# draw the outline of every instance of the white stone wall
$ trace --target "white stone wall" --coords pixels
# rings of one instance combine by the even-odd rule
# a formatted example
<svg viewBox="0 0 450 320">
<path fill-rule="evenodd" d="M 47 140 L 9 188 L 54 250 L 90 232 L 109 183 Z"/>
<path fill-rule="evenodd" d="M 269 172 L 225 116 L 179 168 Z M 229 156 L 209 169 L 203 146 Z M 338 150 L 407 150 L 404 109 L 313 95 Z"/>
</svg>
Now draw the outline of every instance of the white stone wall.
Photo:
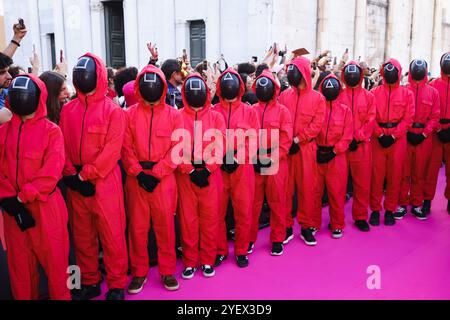
<svg viewBox="0 0 450 320">
<path fill-rule="evenodd" d="M 248 60 L 255 55 L 262 59 L 266 51 L 275 40 L 282 46 L 287 45 L 289 49 L 304 47 L 314 54 L 324 49 L 330 49 L 333 55 L 340 57 L 347 47 L 351 58 L 366 60 L 375 67 L 391 56 L 397 58 L 406 69 L 410 60 L 418 57 L 427 58 L 435 75 L 439 68 L 439 59 L 443 52 L 450 50 L 450 0 L 234 0 L 124 0 L 125 37 L 127 64 L 142 67 L 149 61 L 149 54 L 145 44 L 151 41 L 157 43 L 161 59 L 179 56 L 184 48 L 189 49 L 189 20 L 204 20 L 206 27 L 206 59 L 215 62 L 222 53 L 231 64 Z M 16 63 L 27 68 L 34 44 L 43 61 L 43 68 L 47 69 L 51 62 L 46 33 L 55 32 L 56 50 L 63 49 L 69 62 L 73 64 L 79 56 L 90 50 L 102 57 L 106 56 L 105 41 L 104 11 L 100 0 L 26 0 L 4 2 L 6 38 L 10 39 L 12 35 L 11 27 L 19 16 L 25 19 L 30 31 L 15 58 Z"/>
</svg>

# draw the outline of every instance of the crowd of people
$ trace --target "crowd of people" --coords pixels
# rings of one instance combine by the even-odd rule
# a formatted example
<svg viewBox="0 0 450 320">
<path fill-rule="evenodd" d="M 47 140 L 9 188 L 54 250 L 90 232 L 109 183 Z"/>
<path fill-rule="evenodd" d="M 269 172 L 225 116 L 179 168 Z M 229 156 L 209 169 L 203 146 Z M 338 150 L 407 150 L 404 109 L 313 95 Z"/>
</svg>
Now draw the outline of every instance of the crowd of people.
<svg viewBox="0 0 450 320">
<path fill-rule="evenodd" d="M 200 266 L 204 277 L 213 277 L 217 269 L 229 256 L 225 217 L 231 201 L 235 225 L 234 254 L 238 267 L 247 268 L 258 234 L 258 223 L 264 202 L 270 207 L 270 255 L 280 256 L 294 236 L 295 217 L 301 229 L 300 238 L 309 246 L 317 246 L 316 233 L 322 230 L 322 199 L 325 188 L 329 198 L 330 234 L 334 239 L 342 238 L 345 227 L 344 211 L 348 175 L 353 181 L 352 215 L 356 228 L 365 233 L 379 225 L 383 209 L 385 226 L 392 226 L 408 213 L 408 205 L 415 217 L 425 221 L 430 213 L 440 166 L 450 155 L 450 116 L 448 112 L 450 80 L 450 51 L 441 58 L 441 77 L 430 81 L 426 60 L 414 59 L 405 74 L 398 60 L 390 59 L 375 70 L 360 60 L 350 60 L 347 49 L 339 63 L 326 50 L 311 61 L 305 57 L 305 50 L 295 50 L 290 57 L 274 43 L 262 63 L 254 61 L 229 66 L 223 56 L 214 64 L 204 61 L 192 68 L 186 55 L 159 63 L 158 49 L 149 42 L 150 62 L 140 72 L 135 66 L 119 69 L 107 68 L 99 56 L 88 53 L 79 58 L 72 72 L 74 95 L 67 81 L 67 64 L 63 58 L 54 70 L 39 74 L 39 56 L 33 54 L 31 73 L 13 65 L 13 56 L 28 30 L 18 23 L 14 28 L 14 38 L 0 56 L 0 203 L 4 213 L 4 228 L 12 293 L 15 299 L 38 299 L 38 265 L 42 266 L 48 278 L 50 299 L 90 300 L 100 295 L 103 278 L 98 265 L 99 246 L 103 252 L 109 300 L 124 300 L 126 287 L 129 294 L 141 293 L 149 273 L 148 234 L 152 227 L 156 236 L 159 273 L 166 290 L 177 290 L 174 213 L 181 227 L 183 279 L 192 279 Z M 66 274 L 69 251 L 69 225 L 82 287 L 69 291 Z M 183 133 L 181 141 L 173 137 L 181 128 Z M 450 179 L 450 162 L 446 161 L 447 175 Z M 450 200 L 450 183 L 444 194 Z M 293 212 L 294 193 L 298 209 Z M 128 285 L 128 267 L 133 278 Z"/>
</svg>

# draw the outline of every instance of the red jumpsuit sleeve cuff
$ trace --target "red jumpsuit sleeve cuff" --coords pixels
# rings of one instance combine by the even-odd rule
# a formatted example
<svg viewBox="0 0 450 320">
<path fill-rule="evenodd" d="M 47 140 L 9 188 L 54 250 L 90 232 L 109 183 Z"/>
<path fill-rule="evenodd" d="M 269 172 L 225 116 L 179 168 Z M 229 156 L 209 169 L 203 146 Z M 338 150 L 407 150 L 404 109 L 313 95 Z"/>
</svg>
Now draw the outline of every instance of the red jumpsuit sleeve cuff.
<svg viewBox="0 0 450 320">
<path fill-rule="evenodd" d="M 35 201 L 38 200 L 44 201 L 48 197 L 42 197 L 36 188 L 31 184 L 25 184 L 21 189 L 21 190 L 18 195 L 18 196 L 23 203 L 30 203 Z"/>
</svg>

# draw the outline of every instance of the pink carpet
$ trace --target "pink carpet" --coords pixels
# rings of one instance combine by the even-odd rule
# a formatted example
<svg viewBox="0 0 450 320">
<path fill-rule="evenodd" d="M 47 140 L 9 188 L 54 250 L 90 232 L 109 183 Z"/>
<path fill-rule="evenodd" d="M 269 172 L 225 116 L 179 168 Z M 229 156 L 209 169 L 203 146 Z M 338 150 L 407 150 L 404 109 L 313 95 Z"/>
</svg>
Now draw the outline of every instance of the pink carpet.
<svg viewBox="0 0 450 320">
<path fill-rule="evenodd" d="M 142 293 L 136 296 L 127 295 L 126 299 L 153 300 L 231 300 L 242 300 L 339 299 L 450 299 L 450 216 L 446 211 L 446 201 L 442 194 L 446 184 L 442 171 L 440 176 L 437 195 L 433 203 L 432 213 L 427 221 L 419 221 L 410 214 L 393 227 L 373 227 L 371 233 L 361 233 L 354 227 L 351 215 L 351 200 L 346 207 L 346 219 L 347 225 L 343 238 L 339 240 L 332 239 L 326 227 L 328 223 L 328 208 L 323 209 L 323 229 L 317 234 L 318 246 L 308 248 L 299 237 L 299 227 L 295 227 L 295 238 L 286 246 L 284 255 L 280 257 L 270 257 L 269 229 L 261 230 L 254 252 L 250 257 L 250 266 L 243 270 L 238 268 L 231 256 L 217 269 L 215 278 L 207 279 L 198 270 L 193 280 L 183 280 L 180 275 L 183 266 L 178 261 L 177 276 L 180 282 L 180 291 L 168 292 L 162 286 L 156 268 L 152 268 L 148 276 L 148 281 Z M 366 269 L 372 265 L 380 266 L 381 272 L 381 290 L 369 290 L 366 283 L 369 276 Z"/>
</svg>

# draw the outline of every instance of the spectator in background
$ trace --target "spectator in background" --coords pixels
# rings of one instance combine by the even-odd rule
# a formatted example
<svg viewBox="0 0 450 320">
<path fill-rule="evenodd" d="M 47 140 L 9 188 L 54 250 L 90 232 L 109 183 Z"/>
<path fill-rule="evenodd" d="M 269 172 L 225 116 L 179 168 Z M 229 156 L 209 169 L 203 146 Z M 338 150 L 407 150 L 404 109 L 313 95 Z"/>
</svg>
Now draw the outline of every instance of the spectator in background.
<svg viewBox="0 0 450 320">
<path fill-rule="evenodd" d="M 131 81 L 134 81 L 136 78 L 138 73 L 138 69 L 134 67 L 129 67 L 127 68 L 123 68 L 118 70 L 114 78 L 114 87 L 117 94 L 119 98 L 119 104 L 123 109 L 126 105 L 123 89 L 125 85 Z"/>
<path fill-rule="evenodd" d="M 163 64 L 161 68 L 167 80 L 168 88 L 166 99 L 166 103 L 178 109 L 183 108 L 183 105 L 181 93 L 178 88 L 183 84 L 183 80 L 181 64 L 177 59 L 167 59 Z"/>
<path fill-rule="evenodd" d="M 25 69 L 20 66 L 11 66 L 9 69 L 9 74 L 10 74 L 12 79 L 13 79 L 19 75 L 25 74 L 26 73 Z"/>
<path fill-rule="evenodd" d="M 263 64 L 258 65 L 256 69 L 255 74 L 256 78 L 260 76 L 263 72 L 264 70 L 268 70 L 269 68 L 269 66 L 265 63 L 261 63 Z"/>
<path fill-rule="evenodd" d="M 10 120 L 12 116 L 11 112 L 6 108 L 4 108 L 6 98 L 8 93 L 7 89 L 12 79 L 11 74 L 10 76 L 9 69 L 10 65 L 12 65 L 13 61 L 10 57 L 0 52 L 0 125 Z"/>
<path fill-rule="evenodd" d="M 43 73 L 39 78 L 43 81 L 48 91 L 48 95 L 46 104 L 47 108 L 47 118 L 55 124 L 59 124 L 61 110 L 63 105 L 67 102 L 70 97 L 70 95 L 65 77 L 60 74 L 56 72 L 49 71 Z"/>
<path fill-rule="evenodd" d="M 361 62 L 360 64 L 362 71 L 363 69 L 364 78 L 363 85 L 365 89 L 370 91 L 373 88 L 375 84 L 374 80 L 371 78 L 371 74 L 372 74 L 371 70 L 366 62 Z"/>
<path fill-rule="evenodd" d="M 250 86 L 250 91 L 253 84 L 254 78 L 255 80 L 255 75 L 256 69 L 255 65 L 249 62 L 244 62 L 246 63 L 242 63 L 238 64 L 237 70 L 239 74 L 247 74 L 251 79 L 252 83 Z M 244 83 L 246 83 L 245 80 Z"/>
<path fill-rule="evenodd" d="M 239 74 L 245 85 L 245 92 L 242 98 L 242 102 L 246 103 L 250 105 L 253 105 L 259 102 L 255 94 L 252 89 L 253 83 L 254 82 L 252 77 L 245 73 L 240 73 L 242 74 Z"/>
<path fill-rule="evenodd" d="M 138 101 L 135 95 L 134 88 L 135 84 L 135 80 L 133 80 L 124 85 L 123 89 L 123 93 L 125 101 L 125 104 L 126 108 L 129 108 L 134 105 L 138 103 Z"/>
<path fill-rule="evenodd" d="M 107 93 L 107 97 L 111 98 L 114 102 L 119 103 L 118 100 L 118 95 L 115 89 L 115 87 L 114 80 L 116 71 L 115 69 L 111 67 L 107 67 L 108 86 Z"/>
</svg>

